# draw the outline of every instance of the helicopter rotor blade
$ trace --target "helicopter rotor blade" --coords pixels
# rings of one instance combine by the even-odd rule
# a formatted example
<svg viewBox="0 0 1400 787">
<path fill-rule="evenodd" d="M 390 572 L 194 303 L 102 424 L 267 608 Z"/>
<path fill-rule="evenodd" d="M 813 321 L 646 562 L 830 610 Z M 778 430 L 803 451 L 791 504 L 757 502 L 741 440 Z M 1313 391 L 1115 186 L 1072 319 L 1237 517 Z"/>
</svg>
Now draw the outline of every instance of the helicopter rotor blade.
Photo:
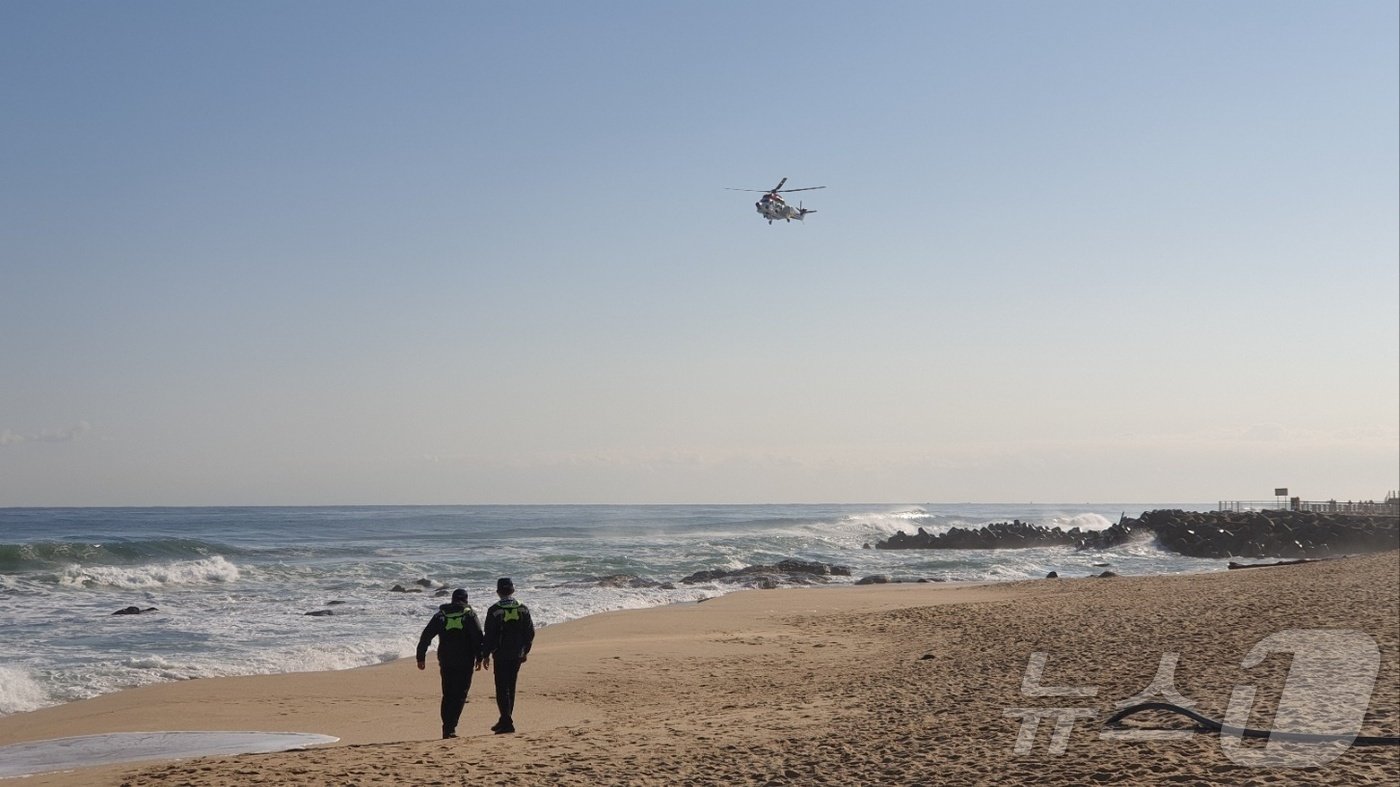
<svg viewBox="0 0 1400 787">
<path fill-rule="evenodd" d="M 750 192 L 761 193 L 770 193 L 770 190 L 754 189 L 747 189 L 737 188 L 725 187 L 725 190 L 733 190 Z"/>
<path fill-rule="evenodd" d="M 783 185 L 785 184 L 788 178 L 784 176 L 777 185 L 770 191 L 777 192 L 781 190 Z"/>
<path fill-rule="evenodd" d="M 800 188 L 788 189 L 780 190 L 784 193 L 812 190 L 823 189 L 827 186 L 818 186 L 816 187 L 808 187 Z"/>
</svg>

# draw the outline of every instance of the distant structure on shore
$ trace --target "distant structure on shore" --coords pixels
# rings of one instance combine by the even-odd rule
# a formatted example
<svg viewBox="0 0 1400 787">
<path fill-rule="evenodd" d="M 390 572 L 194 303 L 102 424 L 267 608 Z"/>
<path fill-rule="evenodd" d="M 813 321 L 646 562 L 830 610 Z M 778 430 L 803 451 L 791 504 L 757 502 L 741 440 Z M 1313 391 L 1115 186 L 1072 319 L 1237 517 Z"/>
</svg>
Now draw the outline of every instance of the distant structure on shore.
<svg viewBox="0 0 1400 787">
<path fill-rule="evenodd" d="M 1290 497 L 1287 488 L 1276 488 L 1274 500 L 1245 500 L 1219 501 L 1217 510 L 1234 512 L 1280 510 L 1302 512 L 1394 516 L 1400 516 L 1400 491 L 1388 491 L 1382 502 L 1372 501 L 1304 500 L 1296 496 Z"/>
</svg>

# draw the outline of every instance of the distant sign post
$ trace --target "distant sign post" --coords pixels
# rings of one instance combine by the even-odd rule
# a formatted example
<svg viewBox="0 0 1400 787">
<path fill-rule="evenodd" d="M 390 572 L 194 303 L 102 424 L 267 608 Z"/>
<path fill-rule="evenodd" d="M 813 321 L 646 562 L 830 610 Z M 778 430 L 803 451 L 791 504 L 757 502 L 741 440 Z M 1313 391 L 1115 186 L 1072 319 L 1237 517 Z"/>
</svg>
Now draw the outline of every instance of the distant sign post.
<svg viewBox="0 0 1400 787">
<path fill-rule="evenodd" d="M 1277 504 L 1280 510 L 1284 508 L 1284 499 L 1288 496 L 1289 490 L 1286 488 L 1275 488 L 1274 492 L 1277 499 L 1278 497 Z"/>
</svg>

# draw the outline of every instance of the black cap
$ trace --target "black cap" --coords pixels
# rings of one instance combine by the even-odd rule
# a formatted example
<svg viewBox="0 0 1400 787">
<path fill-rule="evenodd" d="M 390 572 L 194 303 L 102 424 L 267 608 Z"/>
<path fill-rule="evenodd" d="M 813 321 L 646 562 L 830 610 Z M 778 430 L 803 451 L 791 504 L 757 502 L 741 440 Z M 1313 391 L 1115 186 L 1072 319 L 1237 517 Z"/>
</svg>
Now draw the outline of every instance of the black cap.
<svg viewBox="0 0 1400 787">
<path fill-rule="evenodd" d="M 508 577 L 502 577 L 497 580 L 496 588 L 498 593 L 503 593 L 508 594 L 514 592 L 514 587 L 512 579 Z"/>
<path fill-rule="evenodd" d="M 468 593 L 466 589 L 463 588 L 459 588 L 454 590 L 451 597 L 452 603 L 466 603 L 468 599 Z"/>
</svg>

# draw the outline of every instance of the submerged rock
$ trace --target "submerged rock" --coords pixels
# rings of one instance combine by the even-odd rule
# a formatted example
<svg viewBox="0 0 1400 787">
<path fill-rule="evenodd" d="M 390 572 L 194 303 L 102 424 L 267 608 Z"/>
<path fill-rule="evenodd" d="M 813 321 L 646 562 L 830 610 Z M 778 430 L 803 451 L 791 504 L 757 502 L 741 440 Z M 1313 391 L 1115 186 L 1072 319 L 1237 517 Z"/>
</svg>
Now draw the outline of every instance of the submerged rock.
<svg viewBox="0 0 1400 787">
<path fill-rule="evenodd" d="M 589 578 L 585 581 L 601 587 L 632 588 L 662 588 L 662 583 L 658 581 L 625 574 Z"/>
</svg>

